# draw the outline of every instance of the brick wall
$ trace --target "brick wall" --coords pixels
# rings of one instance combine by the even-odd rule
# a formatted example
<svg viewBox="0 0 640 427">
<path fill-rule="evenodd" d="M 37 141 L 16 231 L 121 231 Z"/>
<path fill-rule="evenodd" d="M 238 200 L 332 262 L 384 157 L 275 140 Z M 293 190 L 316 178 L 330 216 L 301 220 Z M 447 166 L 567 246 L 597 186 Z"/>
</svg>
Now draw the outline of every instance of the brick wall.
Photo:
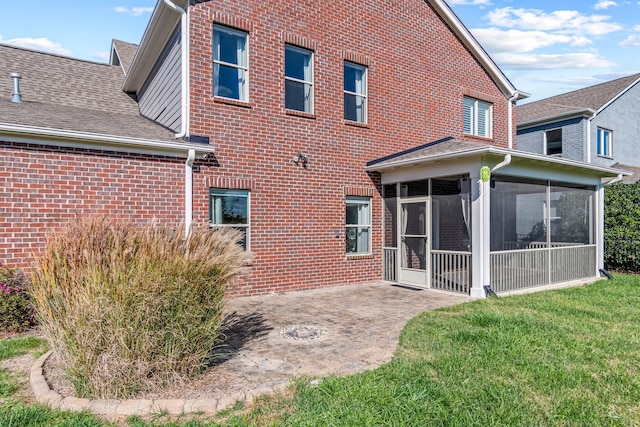
<svg viewBox="0 0 640 427">
<path fill-rule="evenodd" d="M 184 163 L 180 159 L 123 153 L 4 142 L 0 141 L 0 174 L 4 188 L 0 196 L 0 260 L 10 266 L 27 268 L 33 259 L 32 255 L 43 248 L 46 234 L 78 215 L 107 215 L 111 217 L 142 223 L 155 219 L 168 224 L 177 224 L 183 219 L 184 205 Z"/>
<path fill-rule="evenodd" d="M 494 139 L 474 138 L 492 144 L 507 147 L 507 100 L 474 59 L 424 0 L 337 2 L 314 0 L 291 2 L 263 0 L 198 1 L 191 9 L 191 107 L 191 134 L 209 136 L 216 149 L 215 163 L 202 164 L 194 180 L 194 203 L 197 217 L 208 216 L 208 189 L 212 185 L 251 189 L 251 248 L 256 257 L 250 275 L 241 280 L 237 294 L 244 295 L 379 280 L 382 276 L 382 202 L 379 176 L 364 172 L 366 161 L 448 136 L 463 140 L 463 96 L 468 95 L 494 103 Z M 212 97 L 212 27 L 215 22 L 249 32 L 249 103 L 229 102 Z M 294 43 L 314 50 L 315 115 L 291 114 L 284 110 L 284 43 Z M 347 257 L 344 252 L 345 188 L 368 188 L 373 196 L 373 251 L 371 256 Z M 368 125 L 354 126 L 343 121 L 343 60 L 355 61 L 368 66 Z M 310 159 L 307 168 L 295 164 L 292 159 L 300 151 Z"/>
</svg>

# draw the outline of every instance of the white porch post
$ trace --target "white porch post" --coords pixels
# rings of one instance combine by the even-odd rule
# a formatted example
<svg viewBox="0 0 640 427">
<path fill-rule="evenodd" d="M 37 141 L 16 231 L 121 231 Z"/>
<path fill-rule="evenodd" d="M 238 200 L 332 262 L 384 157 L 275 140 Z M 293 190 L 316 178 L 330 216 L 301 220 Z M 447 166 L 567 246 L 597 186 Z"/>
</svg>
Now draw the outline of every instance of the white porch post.
<svg viewBox="0 0 640 427">
<path fill-rule="evenodd" d="M 596 238 L 597 258 L 595 276 L 599 276 L 599 269 L 604 269 L 604 191 L 604 187 L 600 187 L 596 192 Z"/>
<path fill-rule="evenodd" d="M 485 298 L 486 294 L 483 285 L 488 284 L 489 266 L 489 203 L 488 199 L 489 183 L 484 183 L 480 180 L 479 169 L 475 169 L 470 172 L 471 190 L 471 215 L 472 227 L 471 225 L 472 279 L 470 296 L 474 298 Z"/>
</svg>

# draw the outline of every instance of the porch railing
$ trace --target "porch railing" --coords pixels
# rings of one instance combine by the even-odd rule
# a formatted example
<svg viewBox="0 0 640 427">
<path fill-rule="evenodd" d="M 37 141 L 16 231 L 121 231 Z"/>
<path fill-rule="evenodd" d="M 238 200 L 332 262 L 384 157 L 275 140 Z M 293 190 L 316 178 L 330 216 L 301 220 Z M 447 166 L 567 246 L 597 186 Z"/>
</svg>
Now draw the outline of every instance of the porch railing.
<svg viewBox="0 0 640 427">
<path fill-rule="evenodd" d="M 490 252 L 491 285 L 493 290 L 497 293 L 517 290 L 591 277 L 596 273 L 596 245 L 589 245 L 569 246 L 565 244 L 557 244 L 549 248 Z"/>
<path fill-rule="evenodd" d="M 394 281 L 394 282 L 398 280 L 397 271 L 397 258 L 398 248 L 388 248 L 384 247 L 383 250 L 383 279 L 389 281 Z"/>
<path fill-rule="evenodd" d="M 461 293 L 468 294 L 471 286 L 471 252 L 446 251 L 431 250 L 431 267 L 432 275 L 431 286 L 432 288 Z"/>
</svg>

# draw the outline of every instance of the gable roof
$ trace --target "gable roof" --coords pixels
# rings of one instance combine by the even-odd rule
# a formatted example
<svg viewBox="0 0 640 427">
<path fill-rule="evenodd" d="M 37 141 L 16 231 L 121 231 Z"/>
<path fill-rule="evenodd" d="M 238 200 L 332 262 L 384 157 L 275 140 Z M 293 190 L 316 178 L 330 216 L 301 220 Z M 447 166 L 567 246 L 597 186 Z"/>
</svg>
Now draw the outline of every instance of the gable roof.
<svg viewBox="0 0 640 427">
<path fill-rule="evenodd" d="M 125 77 L 128 72 L 136 52 L 138 48 L 138 45 L 114 39 L 112 42 L 112 48 L 111 53 L 110 64 L 115 65 L 120 65 Z"/>
<path fill-rule="evenodd" d="M 628 76 L 592 86 L 518 106 L 517 118 L 518 126 L 526 125 L 548 121 L 555 121 L 562 118 L 578 115 L 592 116 L 608 105 L 608 104 L 640 81 L 640 73 Z"/>
<path fill-rule="evenodd" d="M 21 126 L 137 138 L 175 141 L 173 133 L 140 115 L 136 101 L 120 90 L 123 77 L 121 67 L 102 63 L 87 61 L 0 44 L 0 125 Z M 12 71 L 22 75 L 20 85 L 23 103 L 10 102 L 13 89 L 13 82 L 9 75 Z"/>
<path fill-rule="evenodd" d="M 565 172 L 574 171 L 584 176 L 589 175 L 601 178 L 610 178 L 620 175 L 624 176 L 631 175 L 630 172 L 611 167 L 600 166 L 557 157 L 553 157 L 489 145 L 481 142 L 456 140 L 450 136 L 439 140 L 427 143 L 417 147 L 370 161 L 366 165 L 365 170 L 370 171 L 383 172 L 405 167 L 413 168 L 418 165 L 439 163 L 447 160 L 488 156 L 502 160 L 508 155 L 513 158 L 513 162 L 523 164 L 536 165 L 547 170 L 561 170 Z"/>
</svg>

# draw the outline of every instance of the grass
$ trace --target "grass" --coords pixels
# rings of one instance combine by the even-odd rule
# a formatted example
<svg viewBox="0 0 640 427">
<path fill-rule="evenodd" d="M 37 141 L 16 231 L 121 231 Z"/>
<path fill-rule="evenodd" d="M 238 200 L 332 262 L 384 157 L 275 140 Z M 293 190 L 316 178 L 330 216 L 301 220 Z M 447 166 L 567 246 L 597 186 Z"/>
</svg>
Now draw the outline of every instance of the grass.
<svg viewBox="0 0 640 427">
<path fill-rule="evenodd" d="M 137 427 L 149 426 L 186 427 L 266 425 L 271 426 L 388 426 L 423 425 L 448 426 L 473 425 L 491 426 L 514 425 L 558 426 L 621 426 L 640 425 L 640 277 L 618 275 L 614 281 L 601 281 L 588 286 L 526 295 L 484 300 L 424 313 L 408 323 L 401 335 L 399 348 L 393 360 L 377 370 L 342 378 L 329 377 L 314 386 L 309 380 L 299 380 L 290 394 L 264 398 L 250 408 L 224 414 L 224 418 L 146 421 L 139 418 L 129 418 L 127 425 Z M 28 418 L 23 424 L 4 424 L 6 408 L 0 410 L 0 425 L 31 425 Z M 102 425 L 68 421 L 66 425 Z M 77 416 L 50 411 L 58 417 Z M 41 416 L 37 406 L 32 417 Z M 21 412 L 33 408 L 22 405 Z"/>
</svg>

